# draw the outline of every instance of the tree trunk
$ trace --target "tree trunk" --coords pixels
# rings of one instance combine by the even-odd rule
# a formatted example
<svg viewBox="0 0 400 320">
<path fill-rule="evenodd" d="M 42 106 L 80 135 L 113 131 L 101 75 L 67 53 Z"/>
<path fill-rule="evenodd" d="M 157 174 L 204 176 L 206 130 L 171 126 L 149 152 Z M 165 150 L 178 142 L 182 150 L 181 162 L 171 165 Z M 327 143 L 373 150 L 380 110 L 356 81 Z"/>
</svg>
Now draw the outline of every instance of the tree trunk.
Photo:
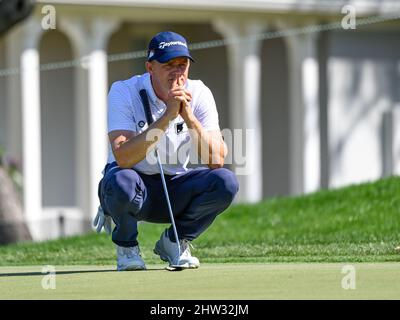
<svg viewBox="0 0 400 320">
<path fill-rule="evenodd" d="M 0 244 L 6 244 L 24 241 L 32 240 L 29 230 L 25 222 L 23 214 L 22 207 L 20 200 L 11 179 L 4 168 L 0 167 Z"/>
</svg>

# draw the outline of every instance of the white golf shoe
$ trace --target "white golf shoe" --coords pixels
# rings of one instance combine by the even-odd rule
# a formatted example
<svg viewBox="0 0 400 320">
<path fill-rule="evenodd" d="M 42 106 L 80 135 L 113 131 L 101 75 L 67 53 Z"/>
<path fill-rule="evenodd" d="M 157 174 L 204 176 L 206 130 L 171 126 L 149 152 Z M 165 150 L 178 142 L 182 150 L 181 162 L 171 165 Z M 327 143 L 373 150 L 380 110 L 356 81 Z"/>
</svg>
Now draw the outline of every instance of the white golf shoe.
<svg viewBox="0 0 400 320">
<path fill-rule="evenodd" d="M 155 254 L 159 255 L 162 260 L 168 262 L 171 267 L 190 268 L 198 268 L 200 265 L 198 258 L 192 256 L 190 250 L 190 241 L 184 239 L 180 240 L 180 249 L 181 255 L 179 256 L 178 248 L 176 243 L 171 241 L 168 236 L 167 229 L 161 235 L 160 240 L 158 240 L 155 246 L 154 251 Z"/>
<path fill-rule="evenodd" d="M 122 247 L 117 245 L 117 270 L 120 271 L 144 270 L 146 269 L 145 263 L 141 257 L 139 246 L 129 247 Z"/>
</svg>

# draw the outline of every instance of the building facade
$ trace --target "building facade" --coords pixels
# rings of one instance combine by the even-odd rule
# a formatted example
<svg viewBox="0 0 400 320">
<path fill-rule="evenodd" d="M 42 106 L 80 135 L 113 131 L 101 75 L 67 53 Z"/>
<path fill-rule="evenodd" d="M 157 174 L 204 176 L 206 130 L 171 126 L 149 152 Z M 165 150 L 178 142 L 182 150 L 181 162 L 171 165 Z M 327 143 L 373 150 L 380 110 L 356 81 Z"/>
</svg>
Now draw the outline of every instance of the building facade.
<svg viewBox="0 0 400 320">
<path fill-rule="evenodd" d="M 145 50 L 148 42 L 155 33 L 164 30 L 172 30 L 182 34 L 195 46 L 192 51 L 196 61 L 191 68 L 191 79 L 201 79 L 212 90 L 218 107 L 221 128 L 249 130 L 249 135 L 243 137 L 245 162 L 235 161 L 228 167 L 237 172 L 240 184 L 237 202 L 254 202 L 277 196 L 295 195 L 377 179 L 400 172 L 400 133 L 397 126 L 400 106 L 400 19 L 389 19 L 380 22 L 363 20 L 367 17 L 400 14 L 400 4 L 395 1 L 352 1 L 357 21 L 367 21 L 354 29 L 346 29 L 340 24 L 348 11 L 342 11 L 349 1 L 297 1 L 293 0 L 223 1 L 169 1 L 155 0 L 95 1 L 38 1 L 33 15 L 0 39 L 0 122 L 0 145 L 5 146 L 8 156 L 20 162 L 24 180 L 24 205 L 26 218 L 35 239 L 53 238 L 61 235 L 88 231 L 98 206 L 97 187 L 106 160 L 107 148 L 106 114 L 108 90 L 112 83 L 144 72 L 144 58 L 121 54 Z M 49 17 L 48 4 L 54 8 L 57 28 L 47 30 L 43 21 Z M 59 216 L 65 220 L 61 228 Z"/>
</svg>

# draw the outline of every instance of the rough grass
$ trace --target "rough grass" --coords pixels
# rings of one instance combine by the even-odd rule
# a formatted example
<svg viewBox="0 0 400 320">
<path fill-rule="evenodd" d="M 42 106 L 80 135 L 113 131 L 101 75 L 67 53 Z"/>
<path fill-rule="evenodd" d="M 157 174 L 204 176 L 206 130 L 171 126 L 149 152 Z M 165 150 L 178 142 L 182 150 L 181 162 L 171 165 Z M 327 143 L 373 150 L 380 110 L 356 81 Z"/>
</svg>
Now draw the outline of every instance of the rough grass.
<svg viewBox="0 0 400 320">
<path fill-rule="evenodd" d="M 322 191 L 302 197 L 270 199 L 257 204 L 242 204 L 233 206 L 219 216 L 210 229 L 193 243 L 196 248 L 192 251 L 203 262 L 340 262 L 352 261 L 357 262 L 373 262 L 400 261 L 400 253 L 394 249 L 400 244 L 400 177 L 392 177 L 374 182 L 328 191 Z M 107 265 L 115 263 L 115 248 L 108 235 L 91 233 L 86 235 L 39 243 L 25 243 L 0 247 L 0 265 L 71 265 L 88 264 Z M 158 225 L 143 223 L 139 226 L 139 239 L 142 251 L 147 263 L 160 263 L 160 259 L 151 252 L 155 242 L 166 225 Z"/>
</svg>

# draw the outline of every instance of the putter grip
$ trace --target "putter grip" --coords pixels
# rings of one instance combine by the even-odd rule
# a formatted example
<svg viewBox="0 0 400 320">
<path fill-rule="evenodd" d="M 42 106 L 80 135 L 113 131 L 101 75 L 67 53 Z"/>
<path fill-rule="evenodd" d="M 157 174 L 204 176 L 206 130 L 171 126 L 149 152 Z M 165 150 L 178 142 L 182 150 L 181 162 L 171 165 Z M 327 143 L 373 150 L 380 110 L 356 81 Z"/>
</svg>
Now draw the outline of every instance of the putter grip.
<svg viewBox="0 0 400 320">
<path fill-rule="evenodd" d="M 152 124 L 153 122 L 153 117 L 151 111 L 148 97 L 147 93 L 145 89 L 143 89 L 139 91 L 139 93 L 141 98 L 145 113 L 146 118 L 148 125 Z"/>
</svg>

